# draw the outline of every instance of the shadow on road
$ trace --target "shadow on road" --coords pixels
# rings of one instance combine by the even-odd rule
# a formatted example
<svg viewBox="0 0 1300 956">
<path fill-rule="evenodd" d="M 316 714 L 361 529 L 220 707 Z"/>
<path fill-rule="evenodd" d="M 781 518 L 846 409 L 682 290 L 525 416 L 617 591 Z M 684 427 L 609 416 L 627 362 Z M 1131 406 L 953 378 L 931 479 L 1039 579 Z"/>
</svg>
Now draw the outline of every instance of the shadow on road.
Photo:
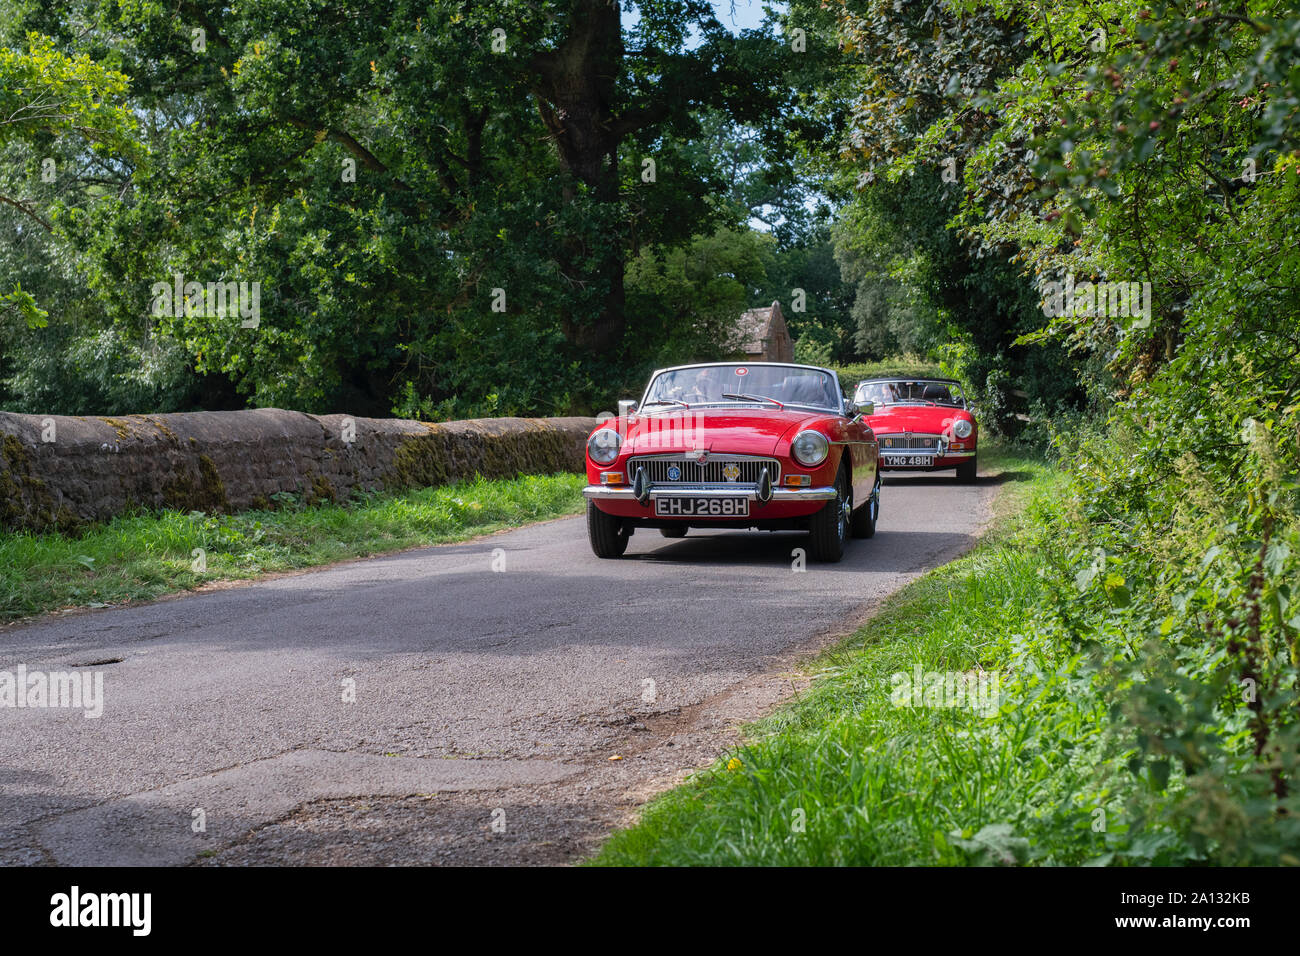
<svg viewBox="0 0 1300 956">
<path fill-rule="evenodd" d="M 952 488 L 991 486 L 1031 480 L 1033 476 L 1030 472 L 1018 470 L 1009 470 L 991 474 L 981 474 L 973 484 L 966 484 L 958 481 L 954 475 L 941 472 L 937 473 L 885 474 L 883 481 L 884 486 L 907 487 L 929 487 Z"/>
<path fill-rule="evenodd" d="M 872 539 L 851 539 L 840 563 L 820 563 L 807 557 L 808 534 L 797 531 L 763 532 L 691 531 L 686 539 L 664 539 L 654 529 L 640 529 L 633 537 L 629 551 L 621 561 L 712 567 L 723 569 L 790 567 L 795 557 L 794 550 L 802 547 L 808 572 L 890 572 L 909 571 L 930 565 L 938 555 L 959 553 L 974 544 L 971 535 L 955 532 L 888 530 L 881 528 Z"/>
</svg>

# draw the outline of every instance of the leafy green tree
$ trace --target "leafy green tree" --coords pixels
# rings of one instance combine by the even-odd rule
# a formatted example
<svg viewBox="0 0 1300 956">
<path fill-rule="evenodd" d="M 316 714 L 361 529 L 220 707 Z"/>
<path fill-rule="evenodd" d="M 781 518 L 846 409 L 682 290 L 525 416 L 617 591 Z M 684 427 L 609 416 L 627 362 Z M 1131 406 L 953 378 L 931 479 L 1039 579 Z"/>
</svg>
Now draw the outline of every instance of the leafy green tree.
<svg viewBox="0 0 1300 956">
<path fill-rule="evenodd" d="M 627 311 L 625 265 L 645 245 L 666 249 L 708 232 L 724 218 L 711 198 L 727 188 L 711 157 L 689 148 L 708 109 L 763 130 L 777 127 L 793 94 L 784 85 L 754 80 L 780 71 L 786 50 L 763 31 L 732 35 L 701 0 L 652 0 L 635 5 L 640 17 L 626 28 L 618 7 L 603 0 L 534 3 L 281 0 L 241 7 L 184 2 L 176 7 L 75 0 L 58 5 L 22 2 L 9 30 L 39 29 L 66 50 L 112 61 L 131 82 L 132 103 L 150 146 L 150 164 L 129 169 L 129 187 L 116 207 L 70 204 L 57 211 L 56 229 L 91 269 L 90 282 L 116 322 L 135 321 L 181 342 L 201 375 L 230 377 L 254 402 L 381 412 L 408 389 L 446 411 L 471 410 L 490 393 L 502 409 L 539 411 L 596 403 L 606 370 L 637 360 L 647 329 L 624 341 L 629 319 L 652 326 L 659 320 Z M 247 330 L 229 314 L 152 315 L 152 286 L 178 275 L 201 282 L 259 282 L 263 302 L 261 326 Z"/>
<path fill-rule="evenodd" d="M 736 324 L 741 313 L 751 307 L 766 279 L 764 263 L 774 239 L 745 227 L 719 227 L 712 235 L 696 237 L 690 244 L 658 250 L 645 249 L 629 265 L 627 280 L 629 299 L 638 313 L 646 317 L 647 331 L 655 344 L 635 367 L 635 380 L 641 380 L 660 355 L 674 356 L 676 362 L 723 359 L 739 349 Z"/>
<path fill-rule="evenodd" d="M 1296 317 L 1300 264 L 1293 237 L 1300 222 L 1300 20 L 1291 4 L 1267 0 L 1231 4 L 1068 0 L 892 4 L 847 0 L 841 6 L 846 41 L 866 54 L 861 101 L 855 108 L 853 169 L 872 183 L 909 188 L 952 160 L 942 224 L 949 233 L 1020 273 L 1036 301 L 1038 329 L 1019 335 L 1017 348 L 1051 342 L 1070 349 L 1084 379 L 1107 413 L 1104 426 L 1056 435 L 1073 479 L 1068 501 L 1045 530 L 1061 579 L 1034 627 L 1056 634 L 1110 719 L 1087 801 L 1112 802 L 1125 824 L 1096 842 L 1098 861 L 1255 863 L 1300 860 L 1300 683 L 1300 623 L 1293 606 L 1300 540 L 1300 374 Z M 1039 425 L 1051 434 L 1054 416 L 1041 413 Z"/>
<path fill-rule="evenodd" d="M 907 264 L 908 295 L 893 294 L 899 306 L 919 291 L 925 312 L 940 315 L 970 347 L 963 372 L 989 396 L 987 417 L 1004 431 L 1017 432 L 1025 406 L 1014 401 L 1016 395 L 1032 395 L 1052 407 L 1076 406 L 1084 397 L 1076 366 L 1063 347 L 1028 348 L 1019 339 L 1042 326 L 1037 293 L 1016 262 L 1014 244 L 995 245 L 974 231 L 952 228 L 963 211 L 962 175 L 972 157 L 987 148 L 995 126 L 993 115 L 966 106 L 972 98 L 989 91 L 1026 56 L 1022 21 L 1001 9 L 957 7 L 940 0 L 899 5 L 878 0 L 847 0 L 839 5 L 839 26 L 845 51 L 858 64 L 857 89 L 846 123 L 843 176 L 852 178 L 859 190 L 854 202 L 863 208 L 840 229 L 840 243 L 889 250 Z M 873 314 L 887 316 L 888 288 L 871 288 L 859 316 L 879 328 Z M 859 240 L 853 236 L 853 222 L 869 232 Z M 987 201 L 1001 209 L 1001 196 Z"/>
<path fill-rule="evenodd" d="M 26 147 L 27 160 L 22 178 L 8 174 L 0 182 L 0 203 L 23 214 L 28 227 L 51 231 L 52 227 L 35 200 L 21 194 L 22 180 L 53 182 L 58 173 L 55 149 L 64 150 L 68 140 L 75 141 L 79 149 L 101 153 L 134 148 L 134 120 L 124 103 L 127 78 L 85 55 L 67 55 L 56 49 L 52 39 L 32 32 L 24 37 L 21 49 L 0 46 L 0 151 L 12 158 L 22 155 L 17 146 Z M 19 281 L 8 289 L 0 288 L 0 316 L 7 310 L 17 311 L 31 329 L 45 326 L 47 314 Z"/>
</svg>

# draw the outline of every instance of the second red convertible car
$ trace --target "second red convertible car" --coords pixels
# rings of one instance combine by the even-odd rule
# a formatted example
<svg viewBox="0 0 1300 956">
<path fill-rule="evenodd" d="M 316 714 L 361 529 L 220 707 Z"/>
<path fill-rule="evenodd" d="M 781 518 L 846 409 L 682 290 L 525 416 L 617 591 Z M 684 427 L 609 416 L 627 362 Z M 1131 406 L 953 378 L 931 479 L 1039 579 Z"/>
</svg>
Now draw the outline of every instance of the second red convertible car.
<svg viewBox="0 0 1300 956">
<path fill-rule="evenodd" d="M 587 520 L 591 547 L 600 558 L 620 557 L 636 528 L 655 528 L 668 538 L 682 538 L 690 528 L 748 528 L 809 531 L 809 554 L 814 560 L 839 561 L 849 537 L 872 537 L 879 511 L 878 445 L 864 418 L 872 409 L 854 406 L 845 397 L 834 371 L 813 366 L 772 363 L 709 363 L 655 371 L 638 406 L 598 425 L 587 441 Z"/>
<path fill-rule="evenodd" d="M 874 404 L 874 413 L 867 418 L 880 444 L 880 468 L 885 471 L 930 471 L 955 468 L 958 481 L 971 482 L 976 480 L 978 427 L 970 405 L 957 381 L 946 379 L 881 378 L 860 382 L 855 393 L 855 402 Z"/>
</svg>

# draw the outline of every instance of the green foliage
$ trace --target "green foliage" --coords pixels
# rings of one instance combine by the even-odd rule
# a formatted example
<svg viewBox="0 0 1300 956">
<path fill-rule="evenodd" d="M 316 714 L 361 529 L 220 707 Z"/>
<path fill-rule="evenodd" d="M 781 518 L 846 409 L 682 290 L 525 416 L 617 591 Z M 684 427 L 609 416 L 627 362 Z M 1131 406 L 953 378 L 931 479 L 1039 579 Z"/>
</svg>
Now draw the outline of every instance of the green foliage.
<svg viewBox="0 0 1300 956">
<path fill-rule="evenodd" d="M 1202 382 L 1187 381 L 1186 353 L 1173 362 L 1181 376 L 1157 379 L 1141 392 L 1141 399 L 1117 407 L 1107 431 L 1073 443 L 1068 455 L 1077 505 L 1047 522 L 1044 533 L 1056 546 L 1059 596 L 1049 620 L 1054 632 L 1088 647 L 1098 664 L 1097 681 L 1109 705 L 1116 756 L 1143 785 L 1127 794 L 1124 811 L 1135 827 L 1169 832 L 1156 862 L 1300 863 L 1297 774 L 1300 764 L 1300 619 L 1294 605 L 1294 582 L 1300 579 L 1300 506 L 1296 409 L 1276 408 L 1255 419 L 1257 398 L 1223 382 L 1220 371 L 1201 365 Z"/>
<path fill-rule="evenodd" d="M 798 362 L 814 365 L 827 366 L 831 364 L 835 341 L 833 332 L 818 323 L 808 323 L 804 332 L 794 343 L 794 359 Z"/>
<path fill-rule="evenodd" d="M 0 33 L 8 99 L 33 74 L 60 83 L 79 72 L 85 77 L 67 128 L 41 133 L 61 140 L 55 183 L 39 179 L 44 146 L 28 135 L 0 139 L 0 196 L 10 172 L 49 235 L 34 240 L 15 206 L 0 209 L 1 255 L 24 291 L 4 288 L 0 403 L 39 412 L 53 389 L 44 370 L 61 364 L 60 408 L 94 412 L 141 400 L 132 411 L 245 403 L 382 415 L 403 406 L 438 416 L 474 415 L 478 409 L 545 414 L 601 407 L 647 367 L 704 350 L 696 317 L 624 282 L 644 251 L 664 262 L 721 228 L 738 228 L 754 210 L 767 210 L 789 244 L 812 227 L 787 134 L 797 94 L 791 87 L 759 81 L 788 67 L 813 69 L 763 30 L 732 34 L 703 0 L 640 3 L 635 23 L 603 0 L 549 0 L 522 8 L 514 3 L 286 0 L 212 9 L 92 0 L 6 0 Z M 157 314 L 152 287 L 178 275 L 192 281 L 260 283 L 261 324 L 250 329 L 228 311 Z M 727 272 L 689 276 L 692 298 L 719 309 Z M 78 114 L 99 109 L 94 97 L 113 102 L 120 126 L 93 125 Z M 49 313 L 61 329 L 32 339 L 19 324 L 40 324 L 36 308 Z M 90 370 L 76 356 L 97 348 L 107 361 Z M 30 30 L 43 39 L 31 52 L 15 52 Z M 657 163 L 658 176 L 643 180 L 645 158 Z M 732 152 L 709 149 L 713 134 Z"/>
<path fill-rule="evenodd" d="M 1181 840 L 1161 851 L 1170 859 L 1210 858 L 1225 863 L 1300 862 L 1296 849 L 1297 685 L 1291 582 L 1296 579 L 1296 477 L 1300 469 L 1300 385 L 1295 321 L 1300 265 L 1291 237 L 1298 224 L 1295 116 L 1300 93 L 1299 16 L 1283 3 L 1201 4 L 1193 16 L 1176 4 L 1061 2 L 1029 18 L 1016 4 L 996 4 L 994 10 L 1023 24 L 1031 48 L 1051 53 L 1028 58 L 968 104 L 987 118 L 980 141 L 950 132 L 970 159 L 963 171 L 962 227 L 990 243 L 1013 247 L 1041 288 L 1064 277 L 1150 283 L 1150 315 L 1064 314 L 1047 323 L 1047 333 L 1082 353 L 1108 360 L 1119 398 L 1104 437 L 1093 438 L 1072 458 L 1084 520 L 1063 522 L 1054 539 L 1077 545 L 1067 569 L 1087 590 L 1061 610 L 1105 649 L 1116 733 L 1132 748 L 1132 770 L 1150 778 L 1151 788 L 1128 801 L 1134 821 L 1173 821 Z"/>
<path fill-rule="evenodd" d="M 1300 21 L 1291 5 L 1265 0 L 1236 5 L 1061 1 L 1048 4 L 842 0 L 840 33 L 861 66 L 847 137 L 847 170 L 864 188 L 853 224 L 841 231 L 841 258 L 880 285 L 903 262 L 916 262 L 910 282 L 961 334 L 948 361 L 985 386 L 983 413 L 1003 425 L 1030 412 L 1030 436 L 1051 442 L 1061 471 L 1034 496 L 1012 535 L 925 579 L 849 644 L 805 698 L 765 725 L 735 757 L 654 806 L 640 827 L 614 838 L 603 862 L 959 863 L 1300 865 L 1300 623 L 1294 587 L 1300 576 L 1300 348 L 1296 335 L 1300 166 L 1295 118 L 1300 105 Z M 1005 675 L 997 720 L 890 709 L 879 683 L 913 655 L 926 667 L 995 670 Z M 1041 309 L 1064 280 L 1150 282 L 1150 315 Z M 1080 385 L 1097 416 L 1088 421 L 1062 399 Z M 793 810 L 807 811 L 806 834 L 791 827 Z"/>
<path fill-rule="evenodd" d="M 859 189 L 838 230 L 840 261 L 859 284 L 858 317 L 860 346 L 875 358 L 899 348 L 926 352 L 947 341 L 973 345 L 964 371 L 989 399 L 985 425 L 1012 436 L 1021 429 L 1023 407 L 1014 392 L 1035 396 L 1053 410 L 1080 406 L 1085 396 L 1077 366 L 1062 347 L 1027 349 L 1017 339 L 1040 328 L 1043 320 L 1032 285 L 1009 258 L 1015 249 L 991 242 L 978 232 L 951 228 L 963 211 L 962 175 L 970 154 L 986 146 L 995 118 L 971 106 L 1027 55 L 1020 20 L 984 8 L 960 10 L 942 0 L 905 4 L 846 0 L 836 5 L 841 39 L 853 66 L 853 95 L 844 134 L 841 176 Z"/>
<path fill-rule="evenodd" d="M 844 281 L 855 286 L 855 295 L 850 313 L 855 349 L 861 355 L 877 360 L 899 353 L 928 354 L 960 332 L 944 321 L 942 310 L 933 304 L 922 287 L 922 273 L 925 267 L 925 255 L 918 251 L 904 252 L 879 213 L 863 201 L 845 208 L 835 231 L 835 253 Z"/>
<path fill-rule="evenodd" d="M 83 52 L 64 52 L 53 37 L 25 31 L 4 3 L 0 23 L 0 159 L 0 406 L 56 413 L 110 412 L 174 407 L 167 395 L 185 391 L 190 379 L 183 364 L 176 379 L 160 381 L 179 370 L 157 360 L 159 353 L 176 354 L 164 344 L 144 341 L 124 328 L 111 328 L 105 312 L 92 301 L 70 249 L 58 240 L 59 212 L 65 205 L 96 204 L 115 198 L 106 186 L 128 164 L 144 162 L 145 152 L 138 140 L 139 124 L 130 106 L 127 75 Z"/>
<path fill-rule="evenodd" d="M 582 475 L 554 475 L 490 481 L 479 479 L 400 493 L 357 495 L 351 502 L 308 504 L 300 497 L 284 492 L 275 493 L 277 509 L 221 515 L 172 511 L 119 517 L 74 539 L 60 534 L 0 533 L 0 620 L 8 620 L 69 606 L 99 607 L 126 601 L 147 600 L 214 581 L 250 578 L 267 572 L 297 568 L 465 538 L 510 526 L 572 513 L 581 508 Z M 192 551 L 204 549 L 206 570 L 194 571 Z"/>
<path fill-rule="evenodd" d="M 998 458 L 1022 511 L 969 556 L 926 575 L 894 597 L 853 637 L 812 664 L 814 683 L 800 698 L 751 729 L 746 743 L 649 807 L 637 826 L 614 835 L 595 862 L 606 865 L 1300 865 L 1299 799 L 1293 786 L 1300 752 L 1296 580 L 1300 580 L 1300 505 L 1294 483 L 1284 480 L 1269 428 L 1253 430 L 1243 488 L 1236 500 L 1222 498 L 1190 455 L 1177 462 L 1152 456 L 1142 473 L 1120 477 L 1109 462 L 1142 442 L 1124 431 L 1072 436 L 1069 455 L 1055 469 L 1022 457 Z M 997 677 L 996 708 L 901 706 L 891 691 L 918 671 Z"/>
<path fill-rule="evenodd" d="M 814 683 L 792 703 L 750 730 L 749 741 L 685 785 L 650 805 L 637 827 L 615 834 L 595 862 L 610 865 L 1001 865 L 1028 862 L 1081 862 L 1104 851 L 1103 836 L 1091 832 L 1092 806 L 1077 797 L 1091 784 L 1105 709 L 1100 699 L 1078 693 L 1080 658 L 1066 647 L 1025 634 L 1024 624 L 1047 599 L 1051 582 L 1039 573 L 1051 564 L 1046 550 L 1027 546 L 1033 535 L 1027 524 L 980 546 L 975 552 L 922 578 L 897 594 L 859 633 L 812 664 Z M 893 692 L 900 678 L 920 671 L 999 675 L 999 694 L 987 713 L 963 707 L 900 706 Z M 1046 504 L 1059 493 L 1064 478 L 1031 458 L 1001 458 L 1009 482 L 1030 479 L 1033 497 Z"/>
<path fill-rule="evenodd" d="M 719 359 L 737 350 L 736 321 L 754 300 L 755 292 L 766 280 L 765 262 L 770 258 L 771 238 L 747 228 L 721 227 L 711 235 L 696 237 L 688 245 L 666 249 L 644 249 L 628 266 L 627 284 L 630 313 L 638 317 L 638 325 L 649 340 L 642 352 L 648 363 L 660 355 L 681 356 L 680 361 Z"/>
<path fill-rule="evenodd" d="M 0 47 L 0 117 L 0 146 L 14 140 L 48 145 L 61 137 L 76 137 L 98 150 L 133 150 L 136 120 L 123 101 L 127 91 L 128 77 L 83 53 L 67 54 L 57 49 L 54 38 L 30 31 L 23 39 L 24 49 Z"/>
<path fill-rule="evenodd" d="M 865 379 L 896 376 L 909 376 L 939 378 L 957 378 L 952 369 L 942 363 L 933 361 L 914 355 L 901 355 L 877 362 L 857 363 L 835 366 L 843 386 L 847 389 L 852 388 Z"/>
<path fill-rule="evenodd" d="M 48 313 L 38 307 L 36 300 L 30 293 L 23 290 L 20 282 L 17 282 L 11 292 L 0 294 L 0 315 L 11 310 L 21 317 L 29 330 L 46 327 L 48 323 Z"/>
</svg>

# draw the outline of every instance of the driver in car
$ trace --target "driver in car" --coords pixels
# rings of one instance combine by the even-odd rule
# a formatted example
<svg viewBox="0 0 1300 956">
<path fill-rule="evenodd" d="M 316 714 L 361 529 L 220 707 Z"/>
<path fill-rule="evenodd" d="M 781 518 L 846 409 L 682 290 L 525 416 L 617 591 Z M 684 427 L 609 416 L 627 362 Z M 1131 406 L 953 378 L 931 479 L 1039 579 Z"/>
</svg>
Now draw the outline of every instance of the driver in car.
<svg viewBox="0 0 1300 956">
<path fill-rule="evenodd" d="M 711 402 L 720 400 L 722 395 L 722 374 L 723 370 L 715 367 L 701 369 L 693 383 L 687 386 L 681 400 L 691 403 Z"/>
<path fill-rule="evenodd" d="M 878 406 L 889 404 L 894 401 L 892 385 L 881 383 L 866 386 L 863 390 L 862 400 L 867 403 L 872 403 Z"/>
</svg>

